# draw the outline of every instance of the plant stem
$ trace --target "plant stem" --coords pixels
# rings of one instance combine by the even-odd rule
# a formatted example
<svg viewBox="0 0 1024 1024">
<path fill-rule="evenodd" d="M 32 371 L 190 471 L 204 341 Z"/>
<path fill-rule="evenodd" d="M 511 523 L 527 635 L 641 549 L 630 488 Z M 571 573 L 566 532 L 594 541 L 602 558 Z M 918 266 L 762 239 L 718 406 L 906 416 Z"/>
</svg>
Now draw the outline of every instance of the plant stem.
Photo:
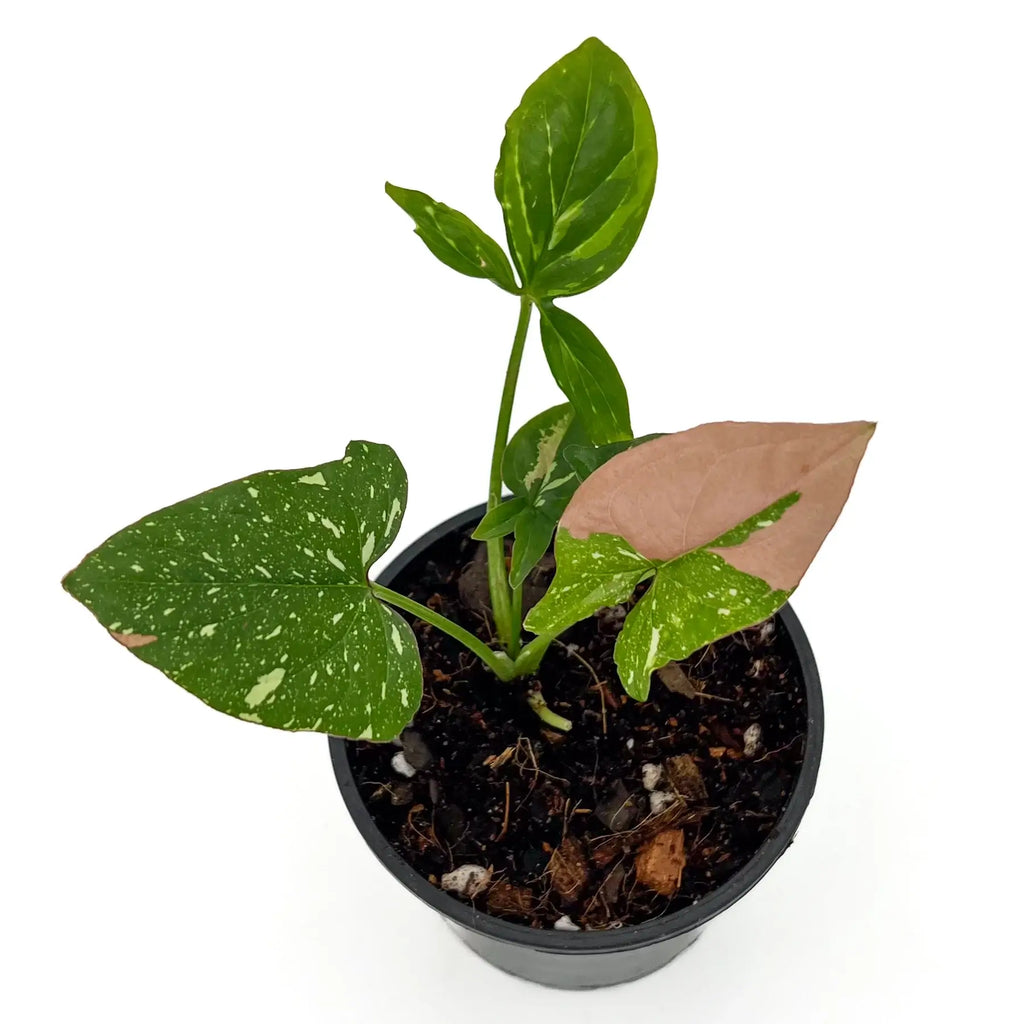
<svg viewBox="0 0 1024 1024">
<path fill-rule="evenodd" d="M 514 396 L 532 309 L 532 300 L 524 294 L 520 301 L 520 313 L 506 372 L 499 410 L 490 473 L 487 508 L 490 512 L 502 502 L 502 459 L 507 446 Z M 515 658 L 520 651 L 521 617 L 513 607 L 512 593 L 508 584 L 503 537 L 487 541 L 489 585 L 492 609 L 498 636 L 510 657 Z M 516 608 L 521 610 L 521 594 L 516 602 Z"/>
<path fill-rule="evenodd" d="M 426 606 L 416 601 L 379 584 L 371 583 L 371 591 L 383 601 L 412 614 L 457 640 L 478 657 L 503 681 L 509 681 L 515 676 L 513 663 L 504 652 L 491 649 L 478 638 L 460 626 Z"/>
<path fill-rule="evenodd" d="M 530 707 L 544 723 L 558 730 L 568 732 L 572 727 L 572 722 L 552 711 L 539 690 L 535 690 L 528 695 L 528 703 Z"/>
<path fill-rule="evenodd" d="M 529 675 L 535 672 L 550 645 L 554 641 L 554 636 L 540 635 L 529 642 L 522 650 L 515 660 L 514 667 L 514 673 L 516 677 Z"/>
</svg>

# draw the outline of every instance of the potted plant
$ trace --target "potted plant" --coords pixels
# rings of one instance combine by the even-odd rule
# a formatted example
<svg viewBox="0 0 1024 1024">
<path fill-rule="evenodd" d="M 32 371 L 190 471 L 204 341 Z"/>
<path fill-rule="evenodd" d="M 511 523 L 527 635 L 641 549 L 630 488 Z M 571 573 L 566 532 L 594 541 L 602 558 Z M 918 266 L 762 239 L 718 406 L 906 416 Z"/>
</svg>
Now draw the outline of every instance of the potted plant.
<svg viewBox="0 0 1024 1024">
<path fill-rule="evenodd" d="M 597 286 L 622 265 L 638 237 L 653 194 L 657 157 L 653 121 L 642 93 L 621 58 L 591 37 L 532 83 L 506 124 L 495 180 L 511 257 L 464 215 L 417 191 L 385 186 L 433 254 L 458 272 L 486 279 L 518 298 L 519 313 L 498 413 L 486 504 L 443 523 L 371 580 L 371 570 L 398 535 L 406 500 L 407 475 L 388 445 L 354 440 L 338 461 L 303 469 L 255 473 L 154 513 L 105 540 L 63 582 L 120 644 L 219 711 L 271 728 L 327 733 L 340 789 L 365 840 L 396 877 L 453 923 L 475 950 L 508 971 L 561 987 L 593 987 L 636 978 L 664 964 L 694 939 L 703 924 L 750 889 L 791 841 L 814 787 L 822 736 L 821 696 L 813 656 L 787 601 L 844 504 L 874 424 L 712 423 L 674 433 L 633 438 L 626 390 L 609 354 L 591 330 L 555 302 Z M 547 362 L 567 402 L 537 414 L 510 436 L 515 384 L 534 309 Z"/>
</svg>

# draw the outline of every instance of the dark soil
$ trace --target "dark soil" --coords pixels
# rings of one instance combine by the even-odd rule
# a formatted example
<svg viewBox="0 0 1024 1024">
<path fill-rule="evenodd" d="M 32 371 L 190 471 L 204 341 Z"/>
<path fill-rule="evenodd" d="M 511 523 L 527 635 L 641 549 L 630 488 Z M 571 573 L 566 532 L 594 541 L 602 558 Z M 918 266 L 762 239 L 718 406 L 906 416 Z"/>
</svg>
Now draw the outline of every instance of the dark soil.
<svg viewBox="0 0 1024 1024">
<path fill-rule="evenodd" d="M 749 859 L 772 830 L 786 804 L 802 762 L 806 720 L 804 690 L 793 646 L 781 623 L 773 619 L 708 646 L 683 662 L 663 679 L 655 675 L 648 702 L 627 700 L 617 680 L 611 652 L 627 606 L 618 606 L 574 626 L 548 651 L 537 677 L 549 706 L 575 723 L 567 735 L 546 728 L 525 703 L 531 680 L 502 684 L 459 644 L 419 620 L 412 620 L 423 657 L 426 696 L 413 724 L 403 735 L 405 759 L 418 771 L 406 779 L 391 766 L 398 744 L 348 743 L 353 772 L 378 828 L 414 868 L 436 885 L 456 867 L 475 864 L 494 872 L 472 900 L 479 909 L 537 927 L 550 927 L 564 915 L 586 929 L 640 922 L 690 905 L 719 887 Z M 481 548 L 465 534 L 450 534 L 409 566 L 390 586 L 436 609 L 486 639 L 491 639 Z M 536 600 L 551 577 L 550 559 L 527 582 L 526 601 Z M 656 807 L 642 782 L 644 764 L 663 767 Z"/>
</svg>

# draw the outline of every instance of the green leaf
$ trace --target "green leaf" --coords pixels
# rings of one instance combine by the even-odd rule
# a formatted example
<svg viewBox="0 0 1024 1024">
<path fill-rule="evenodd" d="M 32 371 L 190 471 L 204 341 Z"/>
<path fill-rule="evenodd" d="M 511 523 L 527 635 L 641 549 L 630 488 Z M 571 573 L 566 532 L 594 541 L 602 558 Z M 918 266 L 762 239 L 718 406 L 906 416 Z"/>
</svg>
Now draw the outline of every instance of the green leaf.
<svg viewBox="0 0 1024 1024">
<path fill-rule="evenodd" d="M 424 193 L 398 187 L 386 182 L 385 191 L 415 222 L 415 231 L 434 255 L 449 267 L 468 276 L 489 279 L 506 291 L 519 293 L 508 259 L 499 244 L 462 213 L 434 200 Z"/>
<path fill-rule="evenodd" d="M 581 293 L 604 281 L 622 265 L 639 235 L 653 195 L 657 162 L 655 131 L 648 105 L 624 61 L 600 41 L 591 37 L 544 72 L 526 91 L 518 108 L 509 116 L 495 174 L 495 193 L 503 209 L 509 247 L 526 289 L 537 299 Z"/>
<path fill-rule="evenodd" d="M 555 538 L 556 573 L 549 589 L 526 617 L 525 628 L 539 635 L 557 635 L 575 623 L 591 615 L 600 608 L 618 604 L 628 599 L 637 585 L 656 571 L 656 564 L 635 551 L 630 544 L 620 537 L 609 534 L 594 534 L 583 540 L 576 539 L 566 529 L 559 529 Z"/>
<path fill-rule="evenodd" d="M 628 694 L 638 700 L 646 700 L 649 694 L 651 673 L 671 661 L 681 660 L 715 640 L 762 621 L 779 609 L 789 597 L 791 590 L 773 590 L 765 581 L 736 570 L 718 554 L 703 548 L 660 566 L 649 589 L 627 616 L 615 646 L 615 659 L 622 685 Z"/>
<path fill-rule="evenodd" d="M 472 534 L 473 539 L 483 541 L 502 538 L 513 532 L 517 518 L 522 511 L 527 507 L 529 501 L 524 497 L 514 497 L 504 501 L 499 505 L 486 513 Z"/>
<path fill-rule="evenodd" d="M 515 524 L 515 537 L 509 570 L 509 582 L 514 587 L 521 586 L 529 574 L 547 552 L 557 525 L 558 513 L 536 505 L 528 505 L 518 517 Z"/>
<path fill-rule="evenodd" d="M 415 638 L 406 620 L 372 596 L 367 577 L 368 568 L 389 548 L 401 524 L 408 486 L 404 469 L 391 447 L 352 441 L 343 459 L 303 470 L 265 472 L 212 489 L 144 518 L 107 540 L 66 577 L 64 584 L 125 647 L 211 706 L 233 716 L 272 727 L 378 740 L 392 739 L 411 719 L 422 697 L 422 672 Z"/>
<path fill-rule="evenodd" d="M 598 339 L 580 320 L 553 305 L 547 304 L 540 308 L 542 344 L 550 368 L 557 384 L 569 400 L 589 440 L 596 445 L 632 439 L 632 433 L 626 389 L 612 359 Z"/>
<path fill-rule="evenodd" d="M 525 496 L 550 486 L 560 451 L 565 443 L 580 443 L 583 438 L 571 404 L 565 403 L 546 410 L 531 419 L 518 430 L 507 445 L 502 462 L 503 479 L 513 494 Z"/>
<path fill-rule="evenodd" d="M 513 528 L 515 536 L 508 579 L 513 587 L 520 586 L 549 548 L 558 520 L 580 481 L 563 456 L 566 446 L 581 448 L 586 439 L 570 404 L 565 403 L 538 414 L 517 431 L 507 446 L 503 460 L 503 478 L 516 497 L 503 504 L 514 508 Z M 513 513 L 501 513 L 501 521 L 507 523 Z M 488 515 L 499 521 L 497 509 Z"/>
</svg>

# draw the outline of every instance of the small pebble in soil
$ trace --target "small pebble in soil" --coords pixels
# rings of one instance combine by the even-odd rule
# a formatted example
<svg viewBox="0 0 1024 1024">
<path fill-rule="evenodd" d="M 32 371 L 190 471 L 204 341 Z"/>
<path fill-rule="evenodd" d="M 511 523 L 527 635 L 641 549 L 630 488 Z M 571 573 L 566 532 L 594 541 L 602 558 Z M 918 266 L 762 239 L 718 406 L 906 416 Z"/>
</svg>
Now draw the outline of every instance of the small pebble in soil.
<svg viewBox="0 0 1024 1024">
<path fill-rule="evenodd" d="M 749 757 L 755 756 L 761 747 L 761 740 L 762 730 L 760 724 L 755 722 L 746 729 L 743 734 L 744 749 L 743 750 L 744 756 Z"/>
<path fill-rule="evenodd" d="M 662 781 L 664 770 L 661 765 L 652 763 L 644 763 L 641 768 L 642 780 L 644 788 L 649 792 L 656 790 Z"/>
<path fill-rule="evenodd" d="M 566 931 L 581 931 L 580 926 L 574 923 L 568 915 L 563 915 L 555 921 L 553 927 L 555 930 Z"/>
<path fill-rule="evenodd" d="M 659 790 L 656 790 L 650 794 L 649 800 L 650 810 L 653 815 L 659 815 L 676 802 L 677 798 L 675 794 Z"/>
<path fill-rule="evenodd" d="M 391 758 L 391 766 L 395 772 L 407 778 L 412 778 L 416 773 L 416 769 L 408 761 L 404 752 L 400 751 Z"/>
<path fill-rule="evenodd" d="M 488 887 L 494 868 L 485 868 L 479 865 L 470 864 L 462 866 L 441 876 L 441 889 L 471 898 L 477 896 Z"/>
</svg>

